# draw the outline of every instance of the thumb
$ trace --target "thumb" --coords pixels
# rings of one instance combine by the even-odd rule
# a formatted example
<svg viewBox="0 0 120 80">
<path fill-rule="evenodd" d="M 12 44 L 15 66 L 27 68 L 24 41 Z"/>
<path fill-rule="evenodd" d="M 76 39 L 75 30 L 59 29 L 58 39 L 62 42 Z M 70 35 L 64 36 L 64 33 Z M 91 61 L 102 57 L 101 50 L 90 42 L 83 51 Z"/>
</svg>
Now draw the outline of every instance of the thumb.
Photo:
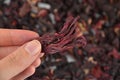
<svg viewBox="0 0 120 80">
<path fill-rule="evenodd" d="M 32 41 L 31 41 L 25 44 L 9 55 L 0 61 L 0 80 L 8 80 L 13 77 L 22 72 L 33 63 L 40 54 L 41 50 L 41 44 L 38 42 L 40 41 L 34 40 Z"/>
</svg>

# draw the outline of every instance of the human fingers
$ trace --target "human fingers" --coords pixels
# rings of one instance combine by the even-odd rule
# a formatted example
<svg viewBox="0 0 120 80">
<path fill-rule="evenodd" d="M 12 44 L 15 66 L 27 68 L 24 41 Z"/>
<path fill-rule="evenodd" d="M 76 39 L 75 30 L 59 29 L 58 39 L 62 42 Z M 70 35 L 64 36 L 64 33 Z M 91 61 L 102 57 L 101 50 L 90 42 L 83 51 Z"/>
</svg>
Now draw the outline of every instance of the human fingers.
<svg viewBox="0 0 120 80">
<path fill-rule="evenodd" d="M 10 29 L 0 29 L 0 46 L 11 46 L 16 45 L 14 46 L 19 45 L 21 45 L 25 43 L 38 37 L 40 36 L 36 33 L 32 31 L 24 30 Z"/>
<path fill-rule="evenodd" d="M 34 40 L 32 41 L 31 41 L 24 45 L 19 48 L 11 54 L 8 56 L 4 58 L 0 61 L 0 80 L 8 80 L 22 72 L 27 68 L 37 59 L 40 54 L 41 50 L 41 44 L 38 42 L 40 41 Z"/>
<path fill-rule="evenodd" d="M 21 46 L 9 46 L 7 47 L 0 47 L 0 60 L 5 57 L 12 53 L 14 51 Z"/>
<path fill-rule="evenodd" d="M 35 67 L 33 66 L 31 66 L 29 67 L 18 75 L 14 77 L 11 79 L 9 80 L 23 80 L 32 75 L 35 73 Z"/>
</svg>

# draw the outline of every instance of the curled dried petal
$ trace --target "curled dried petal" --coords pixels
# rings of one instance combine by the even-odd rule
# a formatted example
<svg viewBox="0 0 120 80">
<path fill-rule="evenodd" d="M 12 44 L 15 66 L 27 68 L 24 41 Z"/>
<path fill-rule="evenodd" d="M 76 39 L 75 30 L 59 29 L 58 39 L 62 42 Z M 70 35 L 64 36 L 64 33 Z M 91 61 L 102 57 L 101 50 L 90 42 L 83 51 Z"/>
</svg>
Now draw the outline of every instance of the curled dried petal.
<svg viewBox="0 0 120 80">
<path fill-rule="evenodd" d="M 86 44 L 86 39 L 81 35 L 80 35 L 81 33 L 79 29 L 78 31 L 77 22 L 78 18 L 79 20 L 79 16 L 74 19 L 73 17 L 69 17 L 66 21 L 63 27 L 58 33 L 50 34 L 46 34 L 39 38 L 40 41 L 43 46 L 43 52 L 47 53 L 48 54 L 53 54 L 59 52 L 61 52 L 65 50 L 70 49 L 76 46 L 79 47 L 84 47 Z"/>
</svg>

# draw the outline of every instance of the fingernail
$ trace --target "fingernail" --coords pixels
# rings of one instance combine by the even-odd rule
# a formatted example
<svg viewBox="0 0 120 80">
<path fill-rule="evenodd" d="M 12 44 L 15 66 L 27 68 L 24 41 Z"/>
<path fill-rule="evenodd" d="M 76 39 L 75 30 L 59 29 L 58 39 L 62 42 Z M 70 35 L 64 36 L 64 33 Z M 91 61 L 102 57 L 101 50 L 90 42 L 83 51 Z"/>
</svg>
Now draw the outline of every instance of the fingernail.
<svg viewBox="0 0 120 80">
<path fill-rule="evenodd" d="M 29 54 L 34 55 L 39 52 L 40 52 L 41 49 L 41 45 L 39 41 L 35 40 L 32 41 L 26 44 L 25 49 Z"/>
</svg>

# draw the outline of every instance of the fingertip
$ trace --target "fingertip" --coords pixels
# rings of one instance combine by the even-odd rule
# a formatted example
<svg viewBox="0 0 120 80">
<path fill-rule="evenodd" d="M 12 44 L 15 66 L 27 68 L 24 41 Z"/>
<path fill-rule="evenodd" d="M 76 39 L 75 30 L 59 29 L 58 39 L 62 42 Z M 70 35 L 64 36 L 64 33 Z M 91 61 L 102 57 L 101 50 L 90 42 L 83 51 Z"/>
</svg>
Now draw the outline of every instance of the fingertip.
<svg viewBox="0 0 120 80">
<path fill-rule="evenodd" d="M 12 41 L 14 41 L 14 45 L 24 44 L 25 43 L 34 39 L 38 38 L 39 36 L 39 34 L 33 31 L 25 30 L 14 30 L 12 31 L 11 29 L 11 33 Z"/>
<path fill-rule="evenodd" d="M 30 67 L 28 72 L 29 76 L 34 74 L 35 72 L 35 68 L 36 67 L 32 66 Z M 30 74 L 29 75 L 29 73 L 30 73 Z"/>
<path fill-rule="evenodd" d="M 24 36 L 25 40 L 26 38 L 29 39 L 34 39 L 40 36 L 39 35 L 39 34 L 33 31 L 27 30 L 20 30 L 21 35 Z"/>
<path fill-rule="evenodd" d="M 25 30 L 11 29 L 0 29 L 0 38 L 1 36 L 0 42 L 0 46 L 12 46 L 10 45 L 14 46 L 12 45 L 16 46 L 21 45 L 27 42 L 37 38 L 39 37 L 39 34 L 33 31 Z"/>
<path fill-rule="evenodd" d="M 16 76 L 9 80 L 23 80 L 32 75 L 35 73 L 35 67 L 33 66 L 28 67 L 26 70 L 25 70 Z"/>
<path fill-rule="evenodd" d="M 35 37 L 39 37 L 39 34 L 38 33 L 33 31 L 28 31 Z"/>
<path fill-rule="evenodd" d="M 34 66 L 30 66 L 27 70 L 23 72 L 23 79 L 25 79 L 33 75 L 34 74 L 36 70 Z"/>
<path fill-rule="evenodd" d="M 40 58 L 37 58 L 33 63 L 32 65 L 36 68 L 41 64 L 41 62 Z"/>
<path fill-rule="evenodd" d="M 41 53 L 40 56 L 40 58 L 44 56 L 45 53 Z"/>
<path fill-rule="evenodd" d="M 25 45 L 25 48 L 24 46 L 25 51 L 28 51 L 26 52 L 32 55 L 34 55 L 39 52 L 40 54 L 41 50 L 41 45 L 39 41 L 37 40 L 33 40 L 29 42 Z"/>
</svg>

